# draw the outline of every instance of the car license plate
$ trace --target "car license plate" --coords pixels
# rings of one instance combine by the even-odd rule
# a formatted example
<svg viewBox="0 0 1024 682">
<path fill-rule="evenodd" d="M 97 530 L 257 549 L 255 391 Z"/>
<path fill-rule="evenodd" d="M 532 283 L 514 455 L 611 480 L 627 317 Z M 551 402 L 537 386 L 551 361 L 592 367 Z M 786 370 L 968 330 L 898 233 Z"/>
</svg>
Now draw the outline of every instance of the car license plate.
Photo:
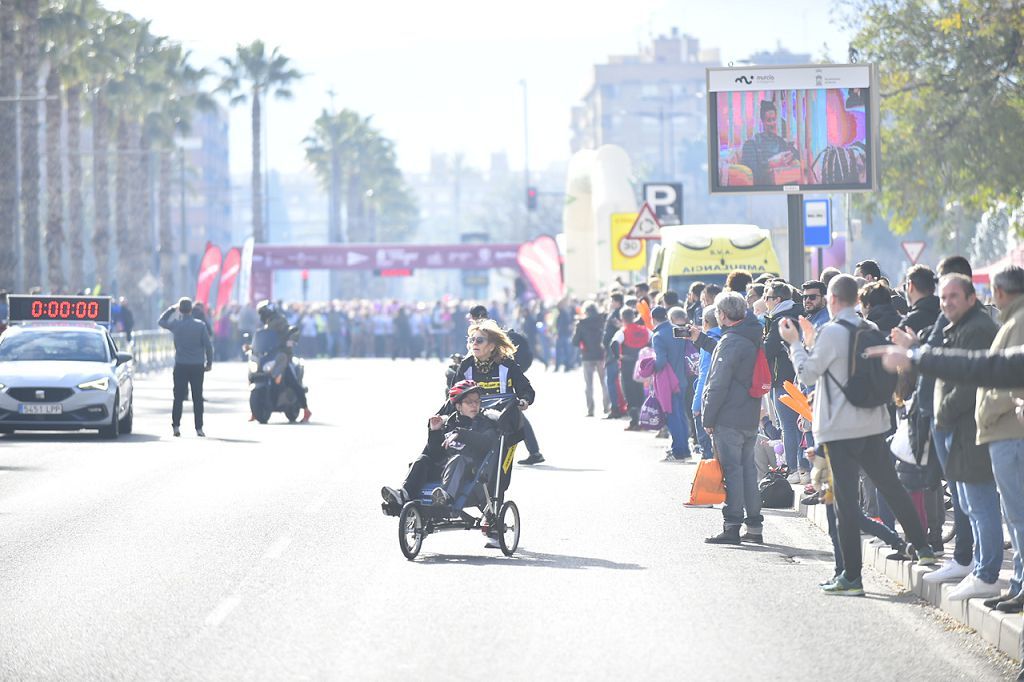
<svg viewBox="0 0 1024 682">
<path fill-rule="evenodd" d="M 45 415 L 62 414 L 62 404 L 19 404 L 19 412 L 22 414 L 37 414 Z"/>
</svg>

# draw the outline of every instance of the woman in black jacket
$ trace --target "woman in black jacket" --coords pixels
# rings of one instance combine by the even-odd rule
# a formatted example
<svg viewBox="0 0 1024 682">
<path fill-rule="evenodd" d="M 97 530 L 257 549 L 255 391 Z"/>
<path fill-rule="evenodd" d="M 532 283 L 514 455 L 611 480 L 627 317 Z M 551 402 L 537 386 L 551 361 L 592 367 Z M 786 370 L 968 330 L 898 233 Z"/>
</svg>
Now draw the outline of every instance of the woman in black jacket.
<svg viewBox="0 0 1024 682">
<path fill-rule="evenodd" d="M 514 359 L 516 348 L 507 335 L 493 320 L 483 319 L 472 323 L 468 331 L 467 346 L 470 353 L 463 361 L 453 377 L 453 381 L 468 379 L 480 385 L 485 395 L 513 393 L 519 398 L 520 410 L 525 412 L 534 401 L 536 392 Z M 513 436 L 513 442 L 524 440 L 530 456 L 519 461 L 520 464 L 537 464 L 545 461 L 531 425 L 524 415 L 522 432 Z"/>
</svg>

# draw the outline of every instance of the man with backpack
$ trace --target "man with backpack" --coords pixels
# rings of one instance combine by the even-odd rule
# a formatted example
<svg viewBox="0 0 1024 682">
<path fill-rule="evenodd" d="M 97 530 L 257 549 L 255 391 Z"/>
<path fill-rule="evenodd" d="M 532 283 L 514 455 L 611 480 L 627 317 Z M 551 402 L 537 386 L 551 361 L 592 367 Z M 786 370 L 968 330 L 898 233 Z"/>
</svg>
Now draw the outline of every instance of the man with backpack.
<svg viewBox="0 0 1024 682">
<path fill-rule="evenodd" d="M 762 330 L 756 318 L 747 315 L 745 296 L 734 292 L 723 292 L 714 301 L 722 336 L 714 348 L 701 407 L 702 421 L 706 432 L 711 435 L 714 449 L 722 469 L 726 490 L 726 500 L 723 510 L 723 532 L 706 539 L 705 543 L 738 545 L 743 540 L 763 544 L 763 520 L 754 453 L 763 386 L 753 386 L 762 346 Z M 746 523 L 747 533 L 740 535 L 740 527 Z"/>
<path fill-rule="evenodd" d="M 789 320 L 782 321 L 779 328 L 782 339 L 790 345 L 792 361 L 800 382 L 816 386 L 813 410 L 813 436 L 831 464 L 841 552 L 845 571 L 821 588 L 826 595 L 863 596 L 859 495 L 859 475 L 861 468 L 872 480 L 895 514 L 913 547 L 907 550 L 912 557 L 916 547 L 919 565 L 935 565 L 935 556 L 928 544 L 925 530 L 908 493 L 899 482 L 884 436 L 891 427 L 887 404 L 895 387 L 895 377 L 886 378 L 880 361 L 860 358 L 866 347 L 886 343 L 877 328 L 859 318 L 855 309 L 858 299 L 857 281 L 852 277 L 841 274 L 829 283 L 827 298 L 831 321 L 816 332 L 808 320 L 801 320 L 800 329 Z"/>
</svg>

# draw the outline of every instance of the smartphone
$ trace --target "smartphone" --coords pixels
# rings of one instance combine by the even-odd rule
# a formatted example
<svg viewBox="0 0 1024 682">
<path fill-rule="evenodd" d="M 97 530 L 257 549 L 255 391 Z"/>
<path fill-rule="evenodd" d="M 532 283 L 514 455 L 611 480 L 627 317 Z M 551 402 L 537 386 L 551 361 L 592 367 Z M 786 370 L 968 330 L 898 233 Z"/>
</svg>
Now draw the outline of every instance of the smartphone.
<svg viewBox="0 0 1024 682">
<path fill-rule="evenodd" d="M 673 337 L 679 339 L 689 339 L 692 333 L 690 324 L 683 327 L 673 327 Z"/>
</svg>

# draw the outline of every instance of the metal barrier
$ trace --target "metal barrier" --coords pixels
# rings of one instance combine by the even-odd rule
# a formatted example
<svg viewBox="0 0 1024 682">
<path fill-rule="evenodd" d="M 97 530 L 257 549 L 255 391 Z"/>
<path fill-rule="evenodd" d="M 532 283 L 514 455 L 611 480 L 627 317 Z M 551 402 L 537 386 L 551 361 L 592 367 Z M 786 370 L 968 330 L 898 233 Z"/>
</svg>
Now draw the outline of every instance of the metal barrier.
<svg viewBox="0 0 1024 682">
<path fill-rule="evenodd" d="M 141 373 L 156 371 L 172 367 L 174 363 L 175 353 L 173 335 L 167 331 L 161 330 L 142 330 L 133 332 L 131 342 L 128 341 L 124 333 L 116 333 L 110 334 L 119 350 L 132 353 L 134 357 L 134 368 L 136 372 Z"/>
</svg>

